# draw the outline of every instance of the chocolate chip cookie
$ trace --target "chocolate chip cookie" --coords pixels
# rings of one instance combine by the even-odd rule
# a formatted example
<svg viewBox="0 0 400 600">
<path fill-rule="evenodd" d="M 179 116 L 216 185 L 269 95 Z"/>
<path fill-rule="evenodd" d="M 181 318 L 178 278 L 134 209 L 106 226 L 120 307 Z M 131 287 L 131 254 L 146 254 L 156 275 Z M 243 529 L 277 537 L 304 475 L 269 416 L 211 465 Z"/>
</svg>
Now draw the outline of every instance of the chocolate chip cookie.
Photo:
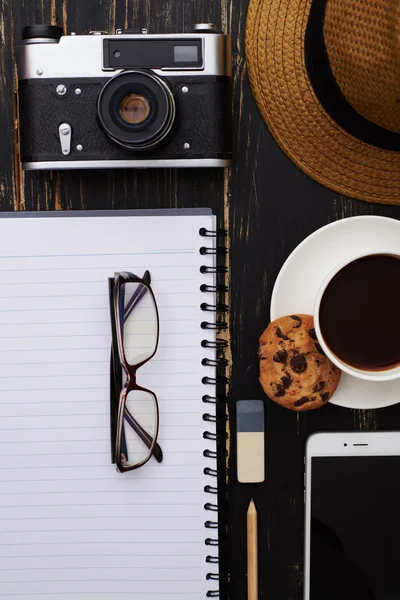
<svg viewBox="0 0 400 600">
<path fill-rule="evenodd" d="M 279 318 L 270 324 L 261 336 L 259 352 L 260 364 L 260 381 L 267 396 L 279 404 L 294 411 L 312 410 L 321 407 L 327 403 L 337 388 L 342 372 L 327 358 L 318 342 L 314 328 L 313 316 L 308 315 L 296 314 Z"/>
</svg>

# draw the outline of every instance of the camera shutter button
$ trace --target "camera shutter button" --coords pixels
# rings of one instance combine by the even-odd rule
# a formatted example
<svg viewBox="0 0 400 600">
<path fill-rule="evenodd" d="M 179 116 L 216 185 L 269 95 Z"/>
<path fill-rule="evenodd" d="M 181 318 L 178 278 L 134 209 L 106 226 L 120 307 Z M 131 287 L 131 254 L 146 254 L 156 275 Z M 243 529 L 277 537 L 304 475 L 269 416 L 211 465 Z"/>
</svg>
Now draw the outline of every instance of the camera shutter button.
<svg viewBox="0 0 400 600">
<path fill-rule="evenodd" d="M 72 130 L 71 126 L 67 123 L 62 123 L 59 127 L 59 136 L 62 154 L 66 156 L 70 154 L 71 150 Z"/>
</svg>

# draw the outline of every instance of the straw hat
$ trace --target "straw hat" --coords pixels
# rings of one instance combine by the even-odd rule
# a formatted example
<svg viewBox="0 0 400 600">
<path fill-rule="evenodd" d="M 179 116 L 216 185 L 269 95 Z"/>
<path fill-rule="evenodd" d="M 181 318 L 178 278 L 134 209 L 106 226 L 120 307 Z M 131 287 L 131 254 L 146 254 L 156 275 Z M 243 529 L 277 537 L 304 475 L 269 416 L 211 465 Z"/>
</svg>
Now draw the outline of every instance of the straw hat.
<svg viewBox="0 0 400 600">
<path fill-rule="evenodd" d="M 400 204 L 400 0 L 250 0 L 246 37 L 246 49 L 250 81 L 260 112 L 279 145 L 298 166 L 314 179 L 333 190 L 352 197 L 383 204 Z"/>
</svg>

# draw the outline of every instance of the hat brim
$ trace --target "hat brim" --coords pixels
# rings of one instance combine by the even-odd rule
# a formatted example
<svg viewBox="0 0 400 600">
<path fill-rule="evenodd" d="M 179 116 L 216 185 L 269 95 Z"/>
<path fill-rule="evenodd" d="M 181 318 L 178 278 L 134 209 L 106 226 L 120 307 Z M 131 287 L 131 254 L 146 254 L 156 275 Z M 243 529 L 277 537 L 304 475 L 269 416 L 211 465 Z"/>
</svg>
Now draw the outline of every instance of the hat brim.
<svg viewBox="0 0 400 600">
<path fill-rule="evenodd" d="M 344 195 L 374 203 L 391 204 L 400 204 L 400 152 L 387 150 L 370 145 L 354 137 L 339 126 L 323 108 L 314 91 L 306 69 L 304 48 L 307 23 L 313 0 L 250 0 L 246 31 L 246 53 L 250 83 L 260 112 L 275 139 L 288 156 L 308 175 L 325 186 Z"/>
</svg>

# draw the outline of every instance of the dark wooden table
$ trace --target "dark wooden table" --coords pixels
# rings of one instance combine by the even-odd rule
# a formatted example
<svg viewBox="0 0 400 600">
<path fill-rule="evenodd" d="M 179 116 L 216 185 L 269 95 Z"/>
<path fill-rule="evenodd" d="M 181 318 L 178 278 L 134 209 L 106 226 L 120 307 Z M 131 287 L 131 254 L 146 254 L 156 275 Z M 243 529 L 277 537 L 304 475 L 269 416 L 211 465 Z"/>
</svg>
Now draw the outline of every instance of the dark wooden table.
<svg viewBox="0 0 400 600">
<path fill-rule="evenodd" d="M 334 220 L 358 214 L 375 214 L 400 218 L 400 208 L 371 205 L 340 196 L 316 184 L 296 168 L 277 146 L 260 118 L 249 88 L 244 53 L 244 33 L 248 0 L 28 0 L 3 0 L 0 9 L 0 112 L 1 133 L 0 154 L 0 210 L 33 210 L 108 209 L 207 206 L 213 208 L 229 231 L 230 255 L 230 326 L 232 361 L 230 404 L 236 399 L 263 395 L 258 385 L 257 342 L 269 319 L 269 303 L 274 281 L 284 261 L 297 244 L 316 229 Z M 232 35 L 234 52 L 234 163 L 231 170 L 173 170 L 28 173 L 23 175 L 19 170 L 14 151 L 13 91 L 16 85 L 14 40 L 19 40 L 23 24 L 50 23 L 62 25 L 66 31 L 86 32 L 91 29 L 113 31 L 118 27 L 147 26 L 151 32 L 179 32 L 187 30 L 193 22 L 215 22 Z M 246 599 L 245 515 L 250 498 L 254 496 L 259 512 L 260 597 L 275 600 L 300 600 L 302 591 L 302 570 L 303 458 L 305 438 L 315 430 L 389 429 L 400 428 L 400 408 L 396 407 L 375 411 L 355 411 L 328 406 L 322 410 L 297 415 L 266 401 L 267 481 L 259 486 L 240 486 L 235 480 L 233 443 L 229 488 L 228 519 L 229 561 L 231 569 L 230 599 Z"/>
</svg>

